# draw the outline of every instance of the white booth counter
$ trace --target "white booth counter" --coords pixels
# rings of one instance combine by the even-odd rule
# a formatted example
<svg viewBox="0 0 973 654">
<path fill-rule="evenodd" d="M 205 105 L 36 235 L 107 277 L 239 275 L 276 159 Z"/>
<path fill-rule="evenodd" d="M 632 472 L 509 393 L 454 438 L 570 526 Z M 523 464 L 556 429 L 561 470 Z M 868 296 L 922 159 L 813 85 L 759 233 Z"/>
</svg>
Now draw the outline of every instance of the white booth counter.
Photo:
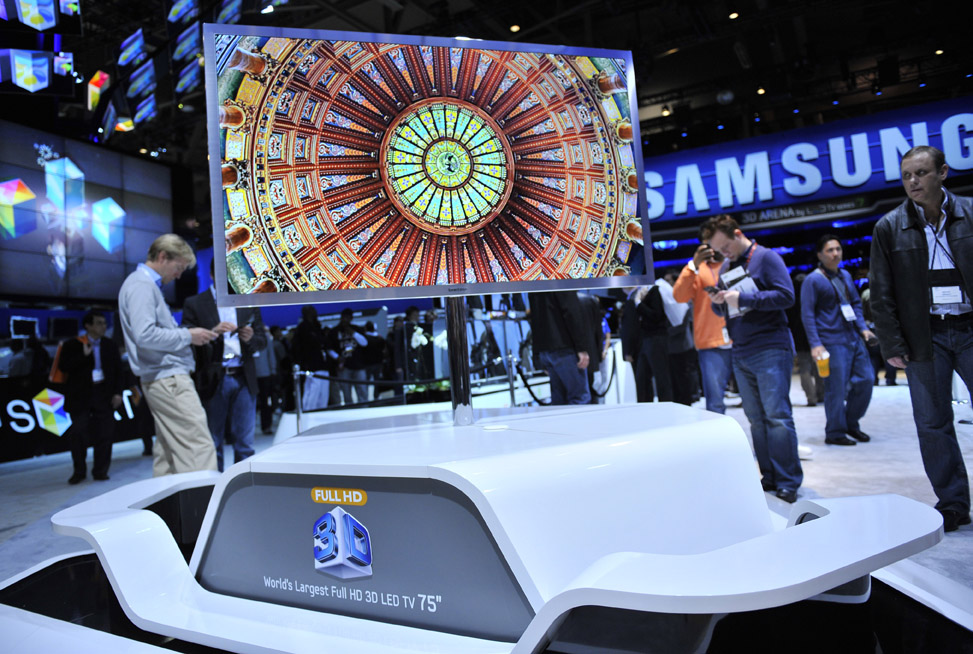
<svg viewBox="0 0 973 654">
<path fill-rule="evenodd" d="M 642 404 L 485 411 L 472 426 L 455 426 L 435 416 L 388 417 L 317 427 L 232 467 L 223 474 L 193 473 L 135 483 L 55 514 L 55 531 L 83 538 L 93 547 L 126 616 L 141 630 L 234 652 L 340 652 L 516 652 L 544 652 L 574 618 L 594 607 L 650 621 L 678 617 L 679 628 L 634 651 L 704 651 L 717 621 L 725 614 L 780 606 L 815 597 L 855 603 L 868 599 L 870 572 L 936 544 L 942 537 L 942 521 L 935 509 L 895 495 L 796 502 L 786 528 L 775 528 L 746 435 L 731 418 L 674 404 Z M 188 565 L 164 519 L 146 508 L 177 491 L 210 485 L 214 488 Z M 616 651 L 590 643 L 556 651 Z"/>
</svg>

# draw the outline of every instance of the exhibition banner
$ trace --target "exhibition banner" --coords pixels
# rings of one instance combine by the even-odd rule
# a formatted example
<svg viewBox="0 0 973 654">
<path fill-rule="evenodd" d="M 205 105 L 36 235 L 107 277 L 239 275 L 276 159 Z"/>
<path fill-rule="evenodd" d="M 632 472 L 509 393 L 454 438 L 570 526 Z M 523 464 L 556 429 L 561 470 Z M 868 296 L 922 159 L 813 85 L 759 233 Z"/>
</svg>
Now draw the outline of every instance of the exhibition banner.
<svg viewBox="0 0 973 654">
<path fill-rule="evenodd" d="M 942 150 L 953 174 L 972 171 L 973 165 L 973 98 L 964 97 L 774 134 L 679 152 L 645 159 L 645 178 L 649 220 L 662 222 L 696 218 L 721 213 L 753 212 L 793 204 L 804 204 L 853 194 L 858 195 L 897 187 L 899 183 L 899 164 L 902 154 L 915 145 L 931 145 Z"/>
<path fill-rule="evenodd" d="M 45 380 L 28 377 L 2 377 L 0 381 L 0 462 L 8 461 L 65 451 L 70 448 L 69 438 L 72 421 L 70 414 L 64 408 L 64 395 Z M 145 402 L 138 401 L 131 389 L 124 389 L 122 405 L 114 412 L 114 424 L 113 443 L 152 435 L 154 431 L 152 420 Z"/>
</svg>

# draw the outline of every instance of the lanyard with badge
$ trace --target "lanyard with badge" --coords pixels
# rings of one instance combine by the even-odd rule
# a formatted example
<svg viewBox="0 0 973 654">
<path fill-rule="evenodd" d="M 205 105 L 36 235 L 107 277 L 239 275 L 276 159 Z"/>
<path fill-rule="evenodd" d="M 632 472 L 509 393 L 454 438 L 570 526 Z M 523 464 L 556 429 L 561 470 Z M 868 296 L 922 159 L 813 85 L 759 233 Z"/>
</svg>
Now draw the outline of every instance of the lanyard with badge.
<svg viewBox="0 0 973 654">
<path fill-rule="evenodd" d="M 846 322 L 855 322 L 857 317 L 852 306 L 850 297 L 847 286 L 842 278 L 840 286 L 838 282 L 840 270 L 835 277 L 829 277 L 822 267 L 817 270 L 828 279 L 836 292 L 838 296 L 840 309 L 843 317 Z"/>
<path fill-rule="evenodd" d="M 749 275 L 749 265 L 757 246 L 756 241 L 753 241 L 748 253 L 746 260 L 742 265 L 728 269 L 720 275 L 720 285 L 727 290 L 733 290 L 742 293 L 754 293 L 759 290 L 754 281 Z M 728 318 L 735 318 L 749 311 L 750 307 L 734 307 L 727 305 Z"/>
<path fill-rule="evenodd" d="M 935 265 L 940 248 L 952 267 L 943 269 L 929 269 L 930 301 L 935 305 L 952 304 L 959 304 L 964 302 L 964 294 L 962 288 L 963 281 L 947 245 L 943 244 L 940 239 L 941 235 L 945 235 L 946 227 L 946 217 L 944 212 L 941 231 L 933 228 L 934 245 L 930 259 L 931 265 Z"/>
</svg>

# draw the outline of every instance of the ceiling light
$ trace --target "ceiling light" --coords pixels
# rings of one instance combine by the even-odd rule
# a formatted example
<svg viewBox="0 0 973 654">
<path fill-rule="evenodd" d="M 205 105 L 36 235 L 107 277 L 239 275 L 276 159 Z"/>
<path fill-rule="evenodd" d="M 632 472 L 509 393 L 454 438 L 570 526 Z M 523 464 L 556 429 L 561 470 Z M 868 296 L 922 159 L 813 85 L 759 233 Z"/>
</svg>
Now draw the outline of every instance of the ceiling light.
<svg viewBox="0 0 973 654">
<path fill-rule="evenodd" d="M 682 131 L 681 133 L 681 137 L 685 138 L 688 136 L 688 132 L 686 131 Z"/>
<path fill-rule="evenodd" d="M 739 17 L 739 13 L 737 12 L 733 12 L 729 14 L 729 18 L 730 20 L 734 20 L 738 18 Z"/>
<path fill-rule="evenodd" d="M 794 108 L 793 110 L 793 114 L 799 114 L 800 112 L 800 110 L 798 108 Z"/>
<path fill-rule="evenodd" d="M 662 109 L 661 110 L 661 115 L 664 117 L 668 117 L 671 113 L 671 111 L 668 105 L 663 105 Z"/>
<path fill-rule="evenodd" d="M 759 112 L 755 112 L 754 115 L 754 122 L 760 123 L 761 119 Z"/>
<path fill-rule="evenodd" d="M 145 148 L 140 148 L 139 151 L 140 154 L 147 154 L 148 150 Z"/>
<path fill-rule="evenodd" d="M 725 127 L 724 124 L 720 121 L 719 123 L 718 121 L 717 128 L 718 130 L 722 130 L 726 128 Z"/>
<path fill-rule="evenodd" d="M 940 49 L 936 49 L 934 54 L 938 56 L 944 54 L 944 50 Z"/>
<path fill-rule="evenodd" d="M 831 104 L 836 106 L 839 105 L 839 100 L 836 96 L 832 101 Z"/>
<path fill-rule="evenodd" d="M 924 78 L 920 78 L 918 83 L 918 87 L 921 88 L 925 88 L 927 85 L 926 80 L 925 82 Z"/>
<path fill-rule="evenodd" d="M 668 56 L 676 53 L 680 50 L 679 49 L 678 47 L 674 47 L 662 53 L 662 57 Z"/>
<path fill-rule="evenodd" d="M 766 91 L 763 86 L 758 86 L 756 93 L 759 95 L 763 95 L 767 92 Z"/>
<path fill-rule="evenodd" d="M 516 24 L 512 25 L 509 28 L 512 33 L 516 33 L 520 31 L 520 26 Z"/>
<path fill-rule="evenodd" d="M 260 10 L 262 15 L 263 14 L 269 14 L 274 12 L 274 8 L 273 5 L 269 5 Z"/>
<path fill-rule="evenodd" d="M 882 91 L 878 81 L 874 81 L 871 88 L 873 94 L 877 96 L 878 96 L 882 95 Z"/>
</svg>

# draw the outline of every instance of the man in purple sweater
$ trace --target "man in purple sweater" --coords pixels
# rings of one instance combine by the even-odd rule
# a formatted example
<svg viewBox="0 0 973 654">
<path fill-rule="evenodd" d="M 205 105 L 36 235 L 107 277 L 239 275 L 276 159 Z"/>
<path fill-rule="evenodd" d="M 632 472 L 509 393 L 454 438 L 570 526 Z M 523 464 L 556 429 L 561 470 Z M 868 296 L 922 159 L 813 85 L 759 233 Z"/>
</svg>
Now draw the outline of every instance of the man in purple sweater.
<svg viewBox="0 0 973 654">
<path fill-rule="evenodd" d="M 803 479 L 803 473 L 798 454 L 796 432 L 789 395 L 794 348 L 785 312 L 794 302 L 794 288 L 784 262 L 778 254 L 758 245 L 746 237 L 731 217 L 723 216 L 712 222 L 702 239 L 726 258 L 720 272 L 720 288 L 709 290 L 714 312 L 725 317 L 732 342 L 732 363 L 745 413 L 750 423 L 753 443 L 765 491 L 776 491 L 776 497 L 793 504 Z"/>
<path fill-rule="evenodd" d="M 839 268 L 843 254 L 840 240 L 834 234 L 826 234 L 817 240 L 816 251 L 821 266 L 806 276 L 801 289 L 801 317 L 814 360 L 828 355 L 830 374 L 825 380 L 825 384 L 826 444 L 849 446 L 871 440 L 859 427 L 859 420 L 865 414 L 871 399 L 874 373 L 864 340 L 874 340 L 875 336 L 865 325 L 860 298 L 849 273 Z"/>
</svg>

